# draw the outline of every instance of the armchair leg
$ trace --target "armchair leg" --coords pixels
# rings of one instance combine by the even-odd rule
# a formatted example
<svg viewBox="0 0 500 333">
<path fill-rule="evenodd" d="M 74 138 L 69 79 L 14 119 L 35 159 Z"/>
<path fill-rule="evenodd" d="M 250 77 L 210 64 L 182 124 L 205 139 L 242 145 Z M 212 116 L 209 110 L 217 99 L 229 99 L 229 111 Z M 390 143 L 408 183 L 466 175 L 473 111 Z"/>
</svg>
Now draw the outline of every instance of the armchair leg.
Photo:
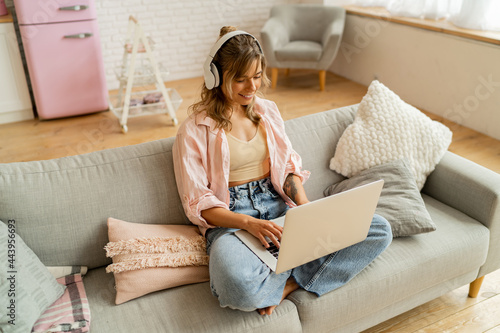
<svg viewBox="0 0 500 333">
<path fill-rule="evenodd" d="M 289 76 L 290 70 L 290 68 L 286 68 L 285 71 L 285 76 Z"/>
<path fill-rule="evenodd" d="M 484 279 L 484 276 L 478 278 L 477 279 L 470 283 L 469 292 L 468 296 L 472 298 L 476 298 L 477 297 L 481 287 L 482 283 Z"/>
<path fill-rule="evenodd" d="M 320 90 L 323 91 L 324 91 L 325 87 L 326 77 L 326 70 L 322 70 L 320 71 L 319 72 L 319 76 Z"/>
<path fill-rule="evenodd" d="M 272 74 L 271 79 L 272 89 L 275 89 L 277 84 L 278 74 L 278 68 L 272 68 Z"/>
</svg>

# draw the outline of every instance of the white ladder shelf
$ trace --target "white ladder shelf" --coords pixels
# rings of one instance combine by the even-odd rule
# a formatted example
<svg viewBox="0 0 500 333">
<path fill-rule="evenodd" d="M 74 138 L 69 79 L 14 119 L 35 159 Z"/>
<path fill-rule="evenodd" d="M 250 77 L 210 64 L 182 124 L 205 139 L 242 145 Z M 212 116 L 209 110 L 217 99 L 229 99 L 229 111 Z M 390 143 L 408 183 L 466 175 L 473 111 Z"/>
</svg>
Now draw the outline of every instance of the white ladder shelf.
<svg viewBox="0 0 500 333">
<path fill-rule="evenodd" d="M 136 18 L 130 15 L 128 27 L 127 39 L 124 45 L 124 54 L 121 68 L 117 74 L 120 81 L 120 85 L 115 108 L 112 101 L 110 101 L 110 108 L 119 119 L 123 134 L 128 132 L 127 122 L 129 117 L 159 113 L 168 113 L 175 127 L 178 123 L 175 112 L 179 106 L 182 100 L 175 90 L 176 89 L 166 88 L 157 62 L 152 51 L 150 43 L 150 39 L 146 37 L 140 24 Z M 139 93 L 146 94 L 156 100 L 147 104 L 131 105 L 132 95 L 136 93 L 133 91 L 133 87 L 137 86 L 138 81 L 143 84 L 145 83 L 155 84 L 157 90 L 143 91 Z M 138 53 L 145 53 L 148 64 L 148 69 L 137 65 L 137 61 Z M 142 112 L 147 109 L 154 111 L 151 112 Z M 128 61 L 130 56 L 130 64 Z"/>
</svg>

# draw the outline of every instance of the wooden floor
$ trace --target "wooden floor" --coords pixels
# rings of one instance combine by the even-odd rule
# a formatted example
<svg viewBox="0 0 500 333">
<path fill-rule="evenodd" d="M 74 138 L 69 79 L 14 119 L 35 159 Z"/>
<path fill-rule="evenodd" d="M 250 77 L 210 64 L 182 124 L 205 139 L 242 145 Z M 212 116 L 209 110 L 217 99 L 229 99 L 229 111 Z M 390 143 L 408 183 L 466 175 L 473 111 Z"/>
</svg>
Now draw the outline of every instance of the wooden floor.
<svg viewBox="0 0 500 333">
<path fill-rule="evenodd" d="M 122 134 L 117 118 L 109 111 L 66 119 L 44 121 L 34 120 L 0 125 L 0 163 L 50 159 L 150 141 L 175 135 L 177 127 L 172 125 L 170 118 L 165 114 L 132 118 L 128 122 L 128 134 Z M 478 298 L 467 298 L 468 286 L 465 286 L 370 329 L 365 332 L 500 332 L 500 270 L 486 276 Z M 359 103 L 368 88 L 328 72 L 325 91 L 319 91 L 318 77 L 316 72 L 296 70 L 287 77 L 280 71 L 277 89 L 265 91 L 266 98 L 276 101 L 285 120 L 338 107 Z M 431 118 L 442 122 L 452 129 L 454 136 L 449 150 L 476 162 L 500 174 L 500 141 L 442 119 L 437 116 L 427 113 Z M 180 123 L 186 118 L 188 106 L 198 98 L 202 81 L 201 77 L 170 82 L 166 85 L 176 89 L 184 100 L 176 114 Z"/>
</svg>

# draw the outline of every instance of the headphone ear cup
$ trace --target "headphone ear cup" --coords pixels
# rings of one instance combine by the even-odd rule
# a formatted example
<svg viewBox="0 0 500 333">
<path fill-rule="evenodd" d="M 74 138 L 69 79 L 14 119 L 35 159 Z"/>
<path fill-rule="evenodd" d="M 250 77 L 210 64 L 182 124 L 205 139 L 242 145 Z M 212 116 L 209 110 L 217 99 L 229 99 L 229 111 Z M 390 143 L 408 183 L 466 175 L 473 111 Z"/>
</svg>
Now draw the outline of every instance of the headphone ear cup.
<svg viewBox="0 0 500 333">
<path fill-rule="evenodd" d="M 212 72 L 212 64 L 210 64 L 204 68 L 204 79 L 206 88 L 209 90 L 213 89 L 213 88 L 215 84 L 215 80 L 214 76 Z"/>
<path fill-rule="evenodd" d="M 213 62 L 211 64 L 211 73 L 213 74 L 214 80 L 213 88 L 217 87 L 220 85 L 221 81 L 220 73 L 221 73 L 220 69 L 217 63 Z"/>
</svg>

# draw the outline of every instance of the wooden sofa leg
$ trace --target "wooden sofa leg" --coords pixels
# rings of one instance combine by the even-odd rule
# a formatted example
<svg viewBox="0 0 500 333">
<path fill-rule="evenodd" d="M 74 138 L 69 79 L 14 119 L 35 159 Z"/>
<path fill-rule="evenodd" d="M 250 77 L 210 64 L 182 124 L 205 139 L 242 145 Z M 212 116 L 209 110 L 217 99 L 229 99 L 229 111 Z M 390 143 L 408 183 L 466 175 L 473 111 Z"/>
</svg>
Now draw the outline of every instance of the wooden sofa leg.
<svg viewBox="0 0 500 333">
<path fill-rule="evenodd" d="M 320 71 L 319 72 L 319 76 L 320 90 L 324 92 L 326 80 L 326 70 L 322 70 Z"/>
<path fill-rule="evenodd" d="M 277 84 L 278 74 L 278 68 L 272 68 L 272 74 L 271 79 L 272 89 L 275 89 Z"/>
<path fill-rule="evenodd" d="M 477 279 L 470 283 L 469 292 L 468 296 L 472 298 L 476 298 L 477 297 L 481 287 L 482 283 L 484 279 L 484 276 L 478 278 Z"/>
<path fill-rule="evenodd" d="M 287 76 L 288 77 L 290 72 L 290 68 L 286 68 L 285 71 L 285 76 Z"/>
</svg>

